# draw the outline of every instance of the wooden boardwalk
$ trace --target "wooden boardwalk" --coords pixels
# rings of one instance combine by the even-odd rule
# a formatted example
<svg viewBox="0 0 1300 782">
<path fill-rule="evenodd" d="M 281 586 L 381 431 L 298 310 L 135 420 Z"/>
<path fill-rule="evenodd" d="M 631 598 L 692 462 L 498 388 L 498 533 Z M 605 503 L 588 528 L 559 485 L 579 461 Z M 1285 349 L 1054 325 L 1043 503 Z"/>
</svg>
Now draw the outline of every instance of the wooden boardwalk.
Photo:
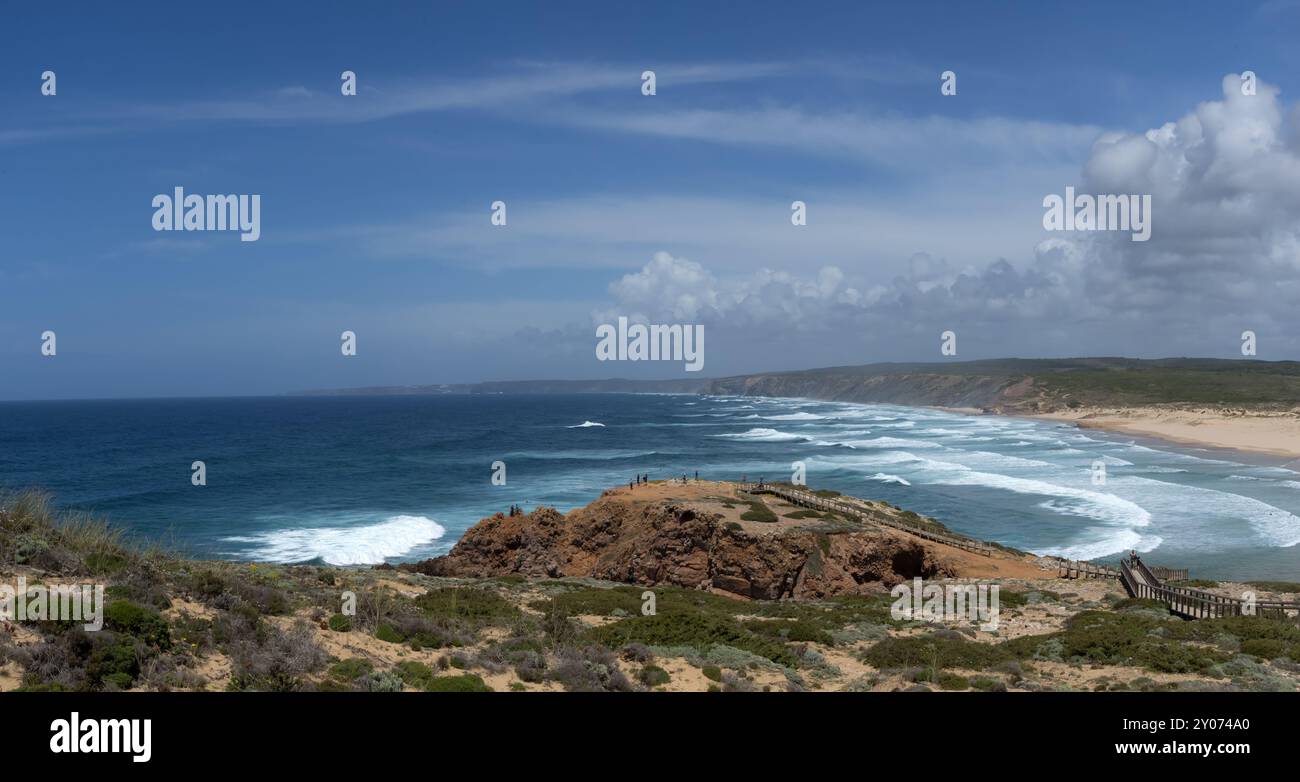
<svg viewBox="0 0 1300 782">
<path fill-rule="evenodd" d="M 1117 568 L 1085 562 L 1058 560 L 1058 576 L 1064 578 L 1114 578 L 1120 581 L 1130 596 L 1155 600 L 1165 604 L 1172 613 L 1187 619 L 1204 619 L 1234 616 L 1252 616 L 1292 622 L 1300 621 L 1300 603 L 1279 601 L 1248 601 L 1218 595 L 1199 589 L 1171 586 L 1167 583 L 1188 580 L 1188 570 L 1149 566 L 1136 559 L 1124 558 Z M 865 524 L 880 524 L 929 540 L 987 556 L 992 555 L 996 549 L 985 542 L 938 532 L 881 515 L 869 515 L 859 508 L 833 497 L 823 497 L 811 491 L 763 483 L 740 483 L 740 490 L 753 494 L 770 494 L 797 505 L 826 512 L 833 512 Z"/>
<path fill-rule="evenodd" d="M 981 541 L 941 533 L 887 517 L 866 514 L 860 509 L 842 501 L 817 495 L 813 492 L 768 484 L 742 483 L 739 488 L 751 494 L 770 494 L 786 500 L 794 504 L 813 509 L 838 513 L 861 523 L 887 526 L 929 540 L 987 556 L 994 554 L 995 548 Z"/>
<path fill-rule="evenodd" d="M 1079 561 L 1059 560 L 1058 565 L 1058 578 L 1120 578 L 1120 571 L 1116 568 Z"/>
<path fill-rule="evenodd" d="M 1300 603 L 1277 601 L 1248 601 L 1223 596 L 1192 588 L 1167 586 L 1162 575 L 1179 574 L 1186 579 L 1186 571 L 1173 571 L 1161 568 L 1150 568 L 1138 559 L 1125 559 L 1120 562 L 1120 580 L 1132 597 L 1156 600 L 1166 605 L 1172 613 L 1188 619 L 1204 619 L 1234 616 L 1253 616 L 1293 622 L 1300 616 Z"/>
</svg>

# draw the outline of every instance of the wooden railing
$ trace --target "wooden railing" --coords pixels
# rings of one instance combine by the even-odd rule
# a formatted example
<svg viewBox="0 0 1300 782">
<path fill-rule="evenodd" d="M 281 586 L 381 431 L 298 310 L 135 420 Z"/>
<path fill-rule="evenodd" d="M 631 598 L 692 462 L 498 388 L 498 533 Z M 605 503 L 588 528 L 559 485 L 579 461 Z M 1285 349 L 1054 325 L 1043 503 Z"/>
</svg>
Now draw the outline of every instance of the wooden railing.
<svg viewBox="0 0 1300 782">
<path fill-rule="evenodd" d="M 753 494 L 771 494 L 798 505 L 814 509 L 838 513 L 862 523 L 877 523 L 929 540 L 987 556 L 994 552 L 994 548 L 988 544 L 970 539 L 941 533 L 894 519 L 884 515 L 868 515 L 860 509 L 845 502 L 820 496 L 812 492 L 764 483 L 741 483 L 740 490 Z"/>
<path fill-rule="evenodd" d="M 1292 622 L 1300 621 L 1300 603 L 1265 600 L 1246 601 L 1192 588 L 1171 586 L 1164 582 L 1187 581 L 1189 570 L 1153 566 L 1149 567 L 1137 559 L 1124 558 L 1117 568 L 1087 562 L 1063 560 L 1058 561 L 1058 576 L 1065 578 L 1118 578 L 1131 596 L 1163 602 L 1173 614 L 1189 619 L 1204 619 L 1234 616 L 1252 616 Z M 753 494 L 770 494 L 804 507 L 837 513 L 859 522 L 881 524 L 929 540 L 987 556 L 994 552 L 994 547 L 979 541 L 941 533 L 883 515 L 870 515 L 848 503 L 787 486 L 762 483 L 742 483 L 739 490 Z"/>
<path fill-rule="evenodd" d="M 1110 567 L 1081 561 L 1061 560 L 1058 564 L 1058 576 L 1062 578 L 1121 578 L 1120 571 Z"/>
<path fill-rule="evenodd" d="M 1155 566 L 1149 568 L 1151 573 L 1163 582 L 1174 581 L 1186 581 L 1189 577 L 1189 571 L 1186 569 L 1172 569 Z"/>
<path fill-rule="evenodd" d="M 1166 604 L 1171 612 L 1189 619 L 1201 619 L 1248 615 L 1286 621 L 1295 621 L 1300 615 L 1300 603 L 1280 601 L 1246 601 L 1191 588 L 1167 586 L 1158 576 L 1159 572 L 1181 574 L 1181 581 L 1186 579 L 1187 571 L 1161 568 L 1149 568 L 1139 560 L 1123 559 L 1120 563 L 1121 580 L 1130 596 L 1158 601 Z"/>
</svg>

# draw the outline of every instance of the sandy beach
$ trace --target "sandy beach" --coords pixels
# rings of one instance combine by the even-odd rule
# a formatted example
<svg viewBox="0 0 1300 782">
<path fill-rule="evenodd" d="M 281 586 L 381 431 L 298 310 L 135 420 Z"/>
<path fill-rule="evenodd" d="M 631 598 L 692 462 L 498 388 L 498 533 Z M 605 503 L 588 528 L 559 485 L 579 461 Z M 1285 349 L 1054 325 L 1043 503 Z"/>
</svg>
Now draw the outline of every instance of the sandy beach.
<svg viewBox="0 0 1300 782">
<path fill-rule="evenodd" d="M 1248 412 L 1224 409 L 1102 408 L 1081 408 L 1076 410 L 1032 416 L 1040 420 L 1067 421 L 1084 427 L 1149 436 L 1183 444 L 1223 448 L 1266 454 L 1298 460 L 1287 466 L 1300 467 L 1300 412 Z"/>
</svg>

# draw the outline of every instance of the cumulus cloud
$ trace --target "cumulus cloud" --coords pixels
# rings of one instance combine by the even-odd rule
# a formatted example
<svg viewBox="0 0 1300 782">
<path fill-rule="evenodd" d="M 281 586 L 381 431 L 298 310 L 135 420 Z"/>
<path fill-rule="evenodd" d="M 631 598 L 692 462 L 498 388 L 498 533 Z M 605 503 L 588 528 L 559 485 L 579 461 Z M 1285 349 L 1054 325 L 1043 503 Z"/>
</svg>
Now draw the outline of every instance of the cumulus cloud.
<svg viewBox="0 0 1300 782">
<path fill-rule="evenodd" d="M 611 285 L 609 290 L 618 303 L 614 307 L 593 313 L 594 322 L 608 322 L 622 315 L 639 322 L 678 322 L 726 324 L 741 327 L 769 326 L 784 329 L 809 327 L 830 306 L 858 307 L 862 302 L 862 293 L 843 284 L 844 275 L 836 266 L 825 266 L 806 279 L 788 272 L 763 269 L 749 275 L 721 281 L 697 262 L 660 252 L 639 271 L 625 276 Z"/>
<path fill-rule="evenodd" d="M 1001 343 L 985 354 L 1028 354 L 1039 348 L 1072 352 L 1225 354 L 1245 328 L 1271 335 L 1273 347 L 1296 350 L 1295 317 L 1300 278 L 1300 109 L 1285 110 L 1276 88 L 1260 82 L 1255 95 L 1242 95 L 1240 76 L 1231 73 L 1222 80 L 1222 100 L 1205 101 L 1183 117 L 1143 133 L 1107 134 L 1097 139 L 1076 183 L 1079 192 L 1152 195 L 1153 233 L 1149 242 L 1132 242 L 1128 233 L 1049 233 L 1019 265 L 1000 258 L 981 266 L 951 267 L 944 259 L 918 253 L 891 281 L 872 280 L 864 269 L 852 276 L 833 264 L 799 274 L 763 268 L 751 274 L 716 277 L 700 263 L 661 252 L 640 270 L 611 285 L 614 306 L 594 315 L 629 314 L 644 320 L 704 322 L 744 336 L 768 331 L 898 335 L 940 319 L 984 332 Z M 1054 333 L 1072 347 L 1044 347 L 1043 338 Z"/>
</svg>

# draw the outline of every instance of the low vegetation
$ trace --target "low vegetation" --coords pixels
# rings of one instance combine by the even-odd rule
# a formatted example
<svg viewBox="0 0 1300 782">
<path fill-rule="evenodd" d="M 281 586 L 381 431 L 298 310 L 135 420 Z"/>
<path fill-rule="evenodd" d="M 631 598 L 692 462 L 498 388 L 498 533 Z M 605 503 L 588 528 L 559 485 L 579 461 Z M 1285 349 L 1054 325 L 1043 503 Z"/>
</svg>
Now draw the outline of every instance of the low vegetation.
<svg viewBox="0 0 1300 782">
<path fill-rule="evenodd" d="M 980 633 L 973 623 L 938 626 L 891 617 L 893 598 L 883 591 L 814 601 L 742 601 L 703 591 L 658 585 L 651 606 L 643 596 L 648 588 L 582 579 L 528 579 L 516 576 L 475 580 L 435 578 L 383 567 L 360 569 L 192 561 L 131 545 L 109 527 L 82 516 L 59 518 L 39 495 L 16 495 L 0 503 L 0 572 L 43 583 L 92 580 L 107 587 L 103 630 L 94 633 L 68 622 L 23 623 L 0 636 L 0 688 L 36 691 L 187 690 L 484 692 L 494 690 L 634 691 L 692 688 L 725 691 L 832 689 L 1006 690 L 1075 688 L 1116 690 L 1193 688 L 1292 690 L 1300 679 L 1300 626 L 1245 616 L 1189 622 L 1172 617 L 1160 603 L 1095 593 L 1088 599 L 1051 583 L 1003 584 L 999 603 L 1006 621 L 1032 611 L 1037 625 L 1052 616 L 1051 630 L 1025 635 Z M 1294 591 L 1295 584 L 1256 582 L 1259 590 Z M 355 594 L 355 611 L 341 609 L 344 592 Z"/>
</svg>

